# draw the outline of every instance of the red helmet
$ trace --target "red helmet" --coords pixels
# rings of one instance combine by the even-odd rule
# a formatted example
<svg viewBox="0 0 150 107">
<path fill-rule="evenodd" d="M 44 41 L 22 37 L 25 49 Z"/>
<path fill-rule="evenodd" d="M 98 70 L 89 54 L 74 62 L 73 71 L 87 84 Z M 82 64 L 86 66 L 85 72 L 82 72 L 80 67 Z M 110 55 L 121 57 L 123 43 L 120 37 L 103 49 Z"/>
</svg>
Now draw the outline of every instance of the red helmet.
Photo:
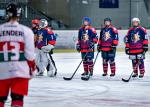
<svg viewBox="0 0 150 107">
<path fill-rule="evenodd" d="M 33 19 L 32 22 L 32 24 L 39 24 L 40 20 L 36 19 Z"/>
</svg>

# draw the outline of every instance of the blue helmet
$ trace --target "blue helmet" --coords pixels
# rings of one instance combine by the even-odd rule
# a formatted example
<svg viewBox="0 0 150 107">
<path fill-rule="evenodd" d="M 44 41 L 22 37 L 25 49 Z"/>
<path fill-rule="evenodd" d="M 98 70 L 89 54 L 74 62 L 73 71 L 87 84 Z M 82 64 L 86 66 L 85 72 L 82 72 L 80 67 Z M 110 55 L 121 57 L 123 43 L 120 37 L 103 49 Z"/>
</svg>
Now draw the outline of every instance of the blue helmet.
<svg viewBox="0 0 150 107">
<path fill-rule="evenodd" d="M 92 22 L 91 18 L 87 17 L 84 17 L 83 19 L 83 23 L 85 21 L 89 22 L 90 25 Z"/>
</svg>

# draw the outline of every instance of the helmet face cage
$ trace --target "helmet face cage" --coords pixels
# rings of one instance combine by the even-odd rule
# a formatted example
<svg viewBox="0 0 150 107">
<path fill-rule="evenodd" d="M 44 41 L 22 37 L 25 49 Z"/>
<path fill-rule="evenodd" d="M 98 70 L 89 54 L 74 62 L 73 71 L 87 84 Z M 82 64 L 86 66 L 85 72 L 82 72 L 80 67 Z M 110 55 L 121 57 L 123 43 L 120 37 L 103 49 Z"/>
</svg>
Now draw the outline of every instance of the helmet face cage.
<svg viewBox="0 0 150 107">
<path fill-rule="evenodd" d="M 41 19 L 39 25 L 40 28 L 44 28 L 48 26 L 48 23 L 46 19 Z"/>
</svg>

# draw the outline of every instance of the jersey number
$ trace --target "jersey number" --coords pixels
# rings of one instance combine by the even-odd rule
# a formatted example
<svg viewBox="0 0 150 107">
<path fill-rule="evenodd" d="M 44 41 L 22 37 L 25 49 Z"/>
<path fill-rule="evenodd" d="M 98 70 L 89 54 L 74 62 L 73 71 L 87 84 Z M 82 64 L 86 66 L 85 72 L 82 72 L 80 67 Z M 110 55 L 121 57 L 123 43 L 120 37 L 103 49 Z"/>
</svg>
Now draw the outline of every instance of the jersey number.
<svg viewBox="0 0 150 107">
<path fill-rule="evenodd" d="M 3 52 L 4 52 L 4 61 L 9 61 L 9 54 L 12 54 L 10 55 L 10 61 L 12 61 L 12 60 L 19 60 L 19 49 L 20 49 L 20 44 L 16 42 L 10 42 L 8 43 L 7 41 L 3 46 Z M 10 50 L 8 48 L 10 47 L 14 47 Z M 9 43 L 11 43 L 9 44 Z"/>
</svg>

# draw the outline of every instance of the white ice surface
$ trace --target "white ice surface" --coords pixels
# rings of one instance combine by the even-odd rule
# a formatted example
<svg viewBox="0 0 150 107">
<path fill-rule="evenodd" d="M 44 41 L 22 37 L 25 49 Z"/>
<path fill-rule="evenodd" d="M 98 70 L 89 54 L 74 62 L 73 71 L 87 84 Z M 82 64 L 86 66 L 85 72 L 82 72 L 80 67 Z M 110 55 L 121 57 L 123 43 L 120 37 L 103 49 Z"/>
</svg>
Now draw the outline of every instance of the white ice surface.
<svg viewBox="0 0 150 107">
<path fill-rule="evenodd" d="M 63 76 L 65 76 L 70 77 L 72 73 L 73 73 L 80 61 L 80 54 L 78 53 L 71 53 L 57 54 L 53 55 L 54 58 L 56 62 L 58 70 L 58 74 L 56 78 L 50 78 L 45 75 L 44 77 L 36 77 L 30 81 L 29 93 L 28 97 L 25 98 L 25 103 L 24 107 L 150 107 L 150 55 L 148 52 L 147 54 L 145 62 L 146 71 L 145 76 L 143 79 L 132 79 L 129 83 L 125 83 L 121 81 L 121 77 L 127 78 L 129 78 L 128 77 L 132 71 L 131 62 L 128 58 L 128 56 L 123 53 L 119 52 L 116 57 L 116 62 L 117 68 L 116 77 L 110 78 L 109 76 L 107 77 L 103 77 L 100 75 L 104 72 L 102 72 L 102 62 L 101 55 L 99 55 L 99 57 L 94 68 L 94 76 L 88 81 L 83 81 L 80 79 L 80 75 L 83 71 L 83 67 L 81 66 L 76 75 L 74 79 L 70 81 L 67 81 L 63 80 Z M 6 107 L 9 107 L 10 103 L 10 97 L 6 103 Z"/>
</svg>

